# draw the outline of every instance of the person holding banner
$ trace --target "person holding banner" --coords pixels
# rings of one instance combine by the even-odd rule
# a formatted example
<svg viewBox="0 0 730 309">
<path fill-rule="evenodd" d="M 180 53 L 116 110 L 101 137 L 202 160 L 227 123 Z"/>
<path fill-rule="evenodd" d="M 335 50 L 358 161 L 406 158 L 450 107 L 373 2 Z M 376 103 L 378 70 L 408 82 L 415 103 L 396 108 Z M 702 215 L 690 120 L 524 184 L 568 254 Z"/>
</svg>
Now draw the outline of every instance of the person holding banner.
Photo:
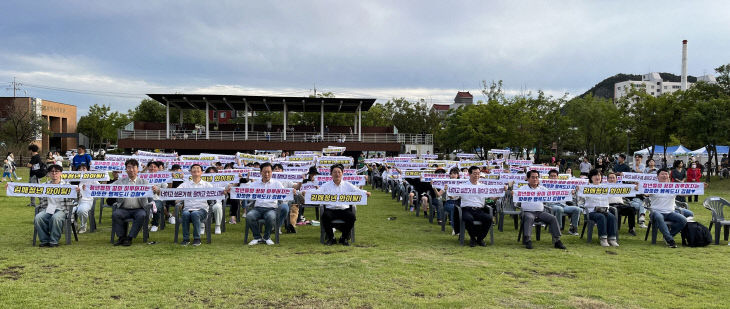
<svg viewBox="0 0 730 309">
<path fill-rule="evenodd" d="M 138 234 L 142 228 L 145 221 L 146 212 L 144 206 L 152 201 L 148 198 L 143 197 L 141 198 L 120 198 L 117 202 L 119 207 L 115 208 L 112 214 L 112 228 L 118 239 L 113 246 L 131 246 L 132 241 Z M 129 159 L 125 161 L 125 169 L 128 177 L 116 181 L 115 184 L 120 185 L 144 185 L 148 184 L 147 180 L 142 179 L 138 177 L 139 167 L 139 162 L 135 159 Z M 132 225 L 127 234 L 125 232 L 127 225 L 125 221 L 128 219 L 133 219 Z"/>
<path fill-rule="evenodd" d="M 262 243 L 269 245 L 273 245 L 276 243 L 270 239 L 270 235 L 277 222 L 277 216 L 276 209 L 278 201 L 258 199 L 255 201 L 254 208 L 247 213 L 246 219 L 247 223 L 251 228 L 253 235 L 253 240 L 249 244 L 251 246 Z M 261 179 L 253 183 L 250 187 L 259 188 L 269 188 L 284 189 L 284 187 L 279 181 L 271 179 L 273 171 L 271 163 L 265 162 L 260 165 L 260 169 Z M 258 221 L 260 219 L 264 219 L 265 228 L 263 237 L 261 236 Z"/>
<path fill-rule="evenodd" d="M 281 228 L 281 226 L 285 226 L 285 230 L 289 233 L 296 233 L 296 229 L 288 222 L 289 214 L 293 200 L 291 201 L 282 202 L 280 209 L 280 212 L 278 216 L 279 220 L 277 222 L 276 228 Z M 297 183 L 287 180 L 277 180 L 286 188 L 294 188 L 294 195 L 301 184 L 301 182 Z M 278 163 L 273 165 L 273 172 L 285 172 L 282 164 Z"/>
<path fill-rule="evenodd" d="M 579 220 L 581 213 L 581 209 L 576 206 L 572 206 L 560 203 L 547 203 L 547 207 L 551 209 L 553 214 L 558 220 L 558 224 L 561 224 L 562 218 L 565 213 L 569 214 L 571 221 L 569 229 L 569 234 L 576 236 L 579 235 L 577 231 Z M 558 180 L 559 171 L 555 169 L 548 171 L 549 179 Z"/>
<path fill-rule="evenodd" d="M 617 241 L 617 233 L 616 229 L 617 225 L 616 216 L 609 212 L 609 201 L 608 197 L 586 196 L 584 206 L 588 214 L 588 218 L 596 223 L 600 241 L 600 245 L 604 247 L 613 246 L 618 247 L 619 245 Z M 589 183 L 588 187 L 592 185 L 600 185 L 602 181 L 602 174 L 596 169 L 592 169 L 588 175 Z M 583 190 L 582 186 L 579 190 Z"/>
<path fill-rule="evenodd" d="M 215 200 L 214 199 L 215 203 L 211 206 L 211 210 L 215 218 L 214 224 L 215 224 L 214 234 L 221 234 L 221 225 L 223 218 L 223 199 Z M 209 166 L 205 171 L 205 173 L 218 173 L 218 169 L 213 166 Z M 201 225 L 204 227 L 204 224 Z"/>
<path fill-rule="evenodd" d="M 82 196 L 79 200 L 78 206 L 74 208 L 73 212 L 77 215 L 80 223 L 80 227 L 78 233 L 81 234 L 86 232 L 89 215 L 89 211 L 90 211 L 92 207 L 94 202 L 94 198 L 89 196 Z M 95 180 L 86 180 L 79 183 L 83 185 L 88 184 L 99 184 L 99 182 Z M 86 165 L 80 165 L 78 171 L 87 171 L 88 169 Z"/>
<path fill-rule="evenodd" d="M 461 197 L 462 218 L 465 228 L 469 234 L 470 238 L 469 246 L 473 247 L 478 244 L 480 246 L 486 246 L 484 239 L 492 226 L 493 219 L 491 214 L 483 211 L 485 200 L 484 196 L 474 195 L 466 195 Z M 472 166 L 468 168 L 469 180 L 469 184 L 473 186 L 485 186 L 479 183 L 480 173 L 480 169 L 476 166 Z M 474 225 L 474 221 L 481 221 L 482 225 Z"/>
<path fill-rule="evenodd" d="M 634 229 L 636 223 L 636 219 L 635 217 L 637 212 L 643 212 L 643 207 L 637 208 L 634 203 L 626 204 L 623 197 L 613 196 L 608 198 L 609 206 L 615 207 L 620 215 L 627 216 L 628 220 L 629 233 L 633 236 L 637 236 L 637 235 Z M 607 176 L 607 182 L 610 184 L 617 184 L 617 175 L 613 172 L 609 172 Z M 637 185 L 637 191 L 638 189 L 638 183 Z"/>
<path fill-rule="evenodd" d="M 449 186 L 445 186 L 443 190 L 438 190 L 436 194 L 444 199 L 445 199 L 443 210 L 449 214 L 450 225 L 452 226 L 452 235 L 458 235 L 460 230 L 459 221 L 454 218 L 455 213 L 454 211 L 456 205 L 460 205 L 461 200 L 459 196 L 452 196 L 445 194 Z M 458 167 L 452 167 L 449 172 L 449 179 L 459 179 L 460 172 Z"/>
<path fill-rule="evenodd" d="M 675 201 L 676 195 L 670 194 L 647 194 L 651 204 L 651 209 L 650 216 L 652 221 L 657 227 L 662 234 L 667 245 L 671 248 L 676 248 L 677 246 L 674 240 L 674 236 L 681 231 L 692 216 L 692 212 L 683 208 L 679 210 L 675 209 Z M 657 173 L 657 179 L 659 183 L 665 183 L 670 182 L 670 172 L 665 168 L 660 168 Z M 671 231 L 667 225 L 666 222 L 671 222 Z M 703 186 L 707 187 L 706 182 Z"/>
<path fill-rule="evenodd" d="M 523 230 L 523 243 L 528 250 L 533 248 L 531 240 L 532 229 L 536 219 L 538 219 L 549 225 L 550 232 L 554 243 L 554 247 L 560 249 L 566 249 L 561 240 L 560 241 L 561 234 L 558 222 L 555 216 L 545 211 L 543 202 L 521 202 Z M 526 175 L 528 184 L 528 190 L 548 190 L 545 187 L 540 185 L 540 176 L 538 171 L 532 170 L 529 170 Z"/>
<path fill-rule="evenodd" d="M 151 224 L 150 232 L 154 232 L 158 231 L 158 227 L 160 223 L 160 220 L 165 220 L 164 217 L 163 201 L 160 198 L 159 194 L 155 193 L 154 197 L 152 199 L 156 206 L 157 211 L 153 213 L 153 216 Z M 160 172 L 160 162 L 152 161 L 147 162 L 146 173 L 155 173 Z M 159 186 L 162 188 L 167 188 L 169 184 L 163 183 Z"/>
<path fill-rule="evenodd" d="M 35 217 L 34 222 L 40 241 L 40 247 L 57 247 L 62 233 L 62 229 L 67 215 L 72 209 L 75 199 L 64 198 L 39 197 L 39 203 L 37 214 Z M 45 184 L 64 185 L 69 184 L 61 179 L 62 167 L 58 165 L 54 164 L 48 167 L 47 172 L 50 179 Z"/>
<path fill-rule="evenodd" d="M 193 229 L 193 239 L 192 246 L 198 246 L 201 244 L 201 235 L 205 231 L 201 226 L 203 221 L 208 214 L 208 210 L 211 204 L 215 202 L 214 200 L 209 200 L 191 199 L 193 200 L 177 201 L 183 204 L 181 219 L 183 239 L 181 245 L 186 246 L 190 244 L 190 226 L 192 223 Z M 213 186 L 208 182 L 202 180 L 203 171 L 202 166 L 196 163 L 190 167 L 191 180 L 183 182 L 178 188 L 212 188 Z"/>
<path fill-rule="evenodd" d="M 334 245 L 335 241 L 332 220 L 341 220 L 345 222 L 337 227 L 342 233 L 339 243 L 345 246 L 350 246 L 348 241 L 353 226 L 356 219 L 355 215 L 349 210 L 347 205 L 329 204 L 324 204 L 325 209 L 321 217 L 321 223 L 325 232 L 325 245 Z M 338 163 L 331 166 L 330 173 L 332 180 L 324 184 L 320 187 L 319 191 L 328 193 L 364 192 L 370 197 L 370 192 L 361 189 L 350 183 L 343 180 L 344 166 Z"/>
</svg>

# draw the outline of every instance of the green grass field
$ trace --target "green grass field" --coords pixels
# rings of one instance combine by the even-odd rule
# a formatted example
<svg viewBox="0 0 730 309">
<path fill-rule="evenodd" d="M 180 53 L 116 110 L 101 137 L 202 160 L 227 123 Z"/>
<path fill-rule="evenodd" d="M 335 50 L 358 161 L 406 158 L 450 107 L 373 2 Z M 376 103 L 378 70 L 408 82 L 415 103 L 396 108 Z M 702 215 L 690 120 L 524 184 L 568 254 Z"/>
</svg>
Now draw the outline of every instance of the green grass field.
<svg viewBox="0 0 730 309">
<path fill-rule="evenodd" d="M 320 245 L 318 226 L 298 227 L 298 234 L 283 234 L 279 245 L 249 247 L 243 242 L 244 224 L 229 225 L 226 233 L 213 236 L 213 243 L 193 248 L 173 244 L 173 226 L 150 235 L 154 245 L 142 244 L 141 236 L 129 247 L 113 247 L 109 242 L 111 220 L 109 209 L 105 209 L 104 218 L 96 233 L 80 234 L 78 242 L 56 248 L 31 247 L 33 209 L 26 206 L 28 198 L 7 198 L 3 189 L 0 199 L 3 216 L 0 228 L 0 308 L 136 307 L 151 308 L 196 307 L 373 308 L 428 307 L 618 308 L 725 308 L 730 294 L 730 246 L 723 240 L 720 246 L 669 249 L 662 244 L 653 245 L 643 240 L 644 229 L 636 229 L 640 236 L 632 238 L 622 226 L 620 247 L 607 249 L 570 235 L 562 237 L 569 250 L 553 250 L 548 233 L 529 251 L 517 242 L 517 232 L 507 222 L 504 232 L 495 231 L 495 246 L 469 248 L 459 246 L 457 239 L 423 218 L 407 212 L 386 193 L 375 191 L 367 206 L 359 206 L 355 243 L 349 247 Z M 730 181 L 714 180 L 706 194 L 730 198 Z M 699 203 L 692 203 L 698 221 L 708 225 L 710 214 Z M 307 209 L 305 215 L 314 219 L 313 209 Z"/>
</svg>

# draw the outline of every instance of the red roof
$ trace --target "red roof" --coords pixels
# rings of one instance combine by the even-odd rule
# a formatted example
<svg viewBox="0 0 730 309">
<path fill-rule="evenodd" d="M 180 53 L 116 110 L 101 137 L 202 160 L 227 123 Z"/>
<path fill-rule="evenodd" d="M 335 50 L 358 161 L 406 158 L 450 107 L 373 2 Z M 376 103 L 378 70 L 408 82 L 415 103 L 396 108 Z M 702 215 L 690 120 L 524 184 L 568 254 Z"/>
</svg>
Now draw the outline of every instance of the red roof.
<svg viewBox="0 0 730 309">
<path fill-rule="evenodd" d="M 469 98 L 473 98 L 473 97 L 468 91 L 466 92 L 457 92 L 457 95 L 455 96 L 460 97 Z"/>
<path fill-rule="evenodd" d="M 443 104 L 433 104 L 432 107 L 433 109 L 438 110 L 449 110 L 449 105 Z"/>
</svg>

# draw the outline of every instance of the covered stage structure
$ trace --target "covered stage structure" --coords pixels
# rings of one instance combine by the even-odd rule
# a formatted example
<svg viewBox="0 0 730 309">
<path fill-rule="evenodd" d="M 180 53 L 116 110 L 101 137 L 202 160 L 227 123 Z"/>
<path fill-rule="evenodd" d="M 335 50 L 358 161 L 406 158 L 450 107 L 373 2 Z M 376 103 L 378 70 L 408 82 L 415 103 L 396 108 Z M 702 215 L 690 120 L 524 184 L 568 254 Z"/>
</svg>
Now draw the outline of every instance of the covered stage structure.
<svg viewBox="0 0 730 309">
<path fill-rule="evenodd" d="M 362 128 L 362 111 L 368 111 L 375 103 L 375 98 L 333 98 L 227 95 L 189 94 L 148 94 L 149 97 L 166 107 L 165 124 L 152 124 L 142 127 L 135 123 L 134 128 L 127 128 L 119 131 L 119 148 L 195 150 L 199 149 L 229 151 L 239 151 L 262 149 L 301 150 L 319 150 L 330 145 L 344 146 L 353 151 L 381 151 L 400 152 L 404 144 L 419 145 L 433 145 L 433 138 L 431 134 L 398 134 L 391 128 Z M 170 107 L 182 110 L 204 110 L 206 115 L 205 127 L 198 130 L 190 130 L 182 127 L 182 112 L 178 121 L 179 126 L 170 122 Z M 243 119 L 243 129 L 238 126 L 228 130 L 211 130 L 209 111 L 229 111 Z M 278 130 L 254 130 L 249 124 L 254 114 L 263 112 L 282 112 L 283 120 Z M 311 127 L 294 131 L 288 122 L 289 112 L 310 112 L 319 113 L 319 128 Z M 325 122 L 324 113 L 353 113 L 353 126 L 344 131 L 329 132 Z"/>
</svg>

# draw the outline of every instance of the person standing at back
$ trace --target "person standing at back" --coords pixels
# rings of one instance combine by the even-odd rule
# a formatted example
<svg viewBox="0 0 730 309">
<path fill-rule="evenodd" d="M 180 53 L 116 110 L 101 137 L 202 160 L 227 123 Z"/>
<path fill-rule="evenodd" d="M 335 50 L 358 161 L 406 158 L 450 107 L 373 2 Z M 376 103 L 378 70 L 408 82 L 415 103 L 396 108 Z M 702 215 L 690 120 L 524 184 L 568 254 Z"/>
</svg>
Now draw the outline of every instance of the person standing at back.
<svg viewBox="0 0 730 309">
<path fill-rule="evenodd" d="M 83 145 L 79 145 L 77 149 L 78 153 L 73 157 L 71 166 L 72 170 L 76 171 L 80 165 L 84 165 L 89 166 L 91 165 L 92 158 L 90 154 L 86 153 L 86 147 Z"/>
</svg>

